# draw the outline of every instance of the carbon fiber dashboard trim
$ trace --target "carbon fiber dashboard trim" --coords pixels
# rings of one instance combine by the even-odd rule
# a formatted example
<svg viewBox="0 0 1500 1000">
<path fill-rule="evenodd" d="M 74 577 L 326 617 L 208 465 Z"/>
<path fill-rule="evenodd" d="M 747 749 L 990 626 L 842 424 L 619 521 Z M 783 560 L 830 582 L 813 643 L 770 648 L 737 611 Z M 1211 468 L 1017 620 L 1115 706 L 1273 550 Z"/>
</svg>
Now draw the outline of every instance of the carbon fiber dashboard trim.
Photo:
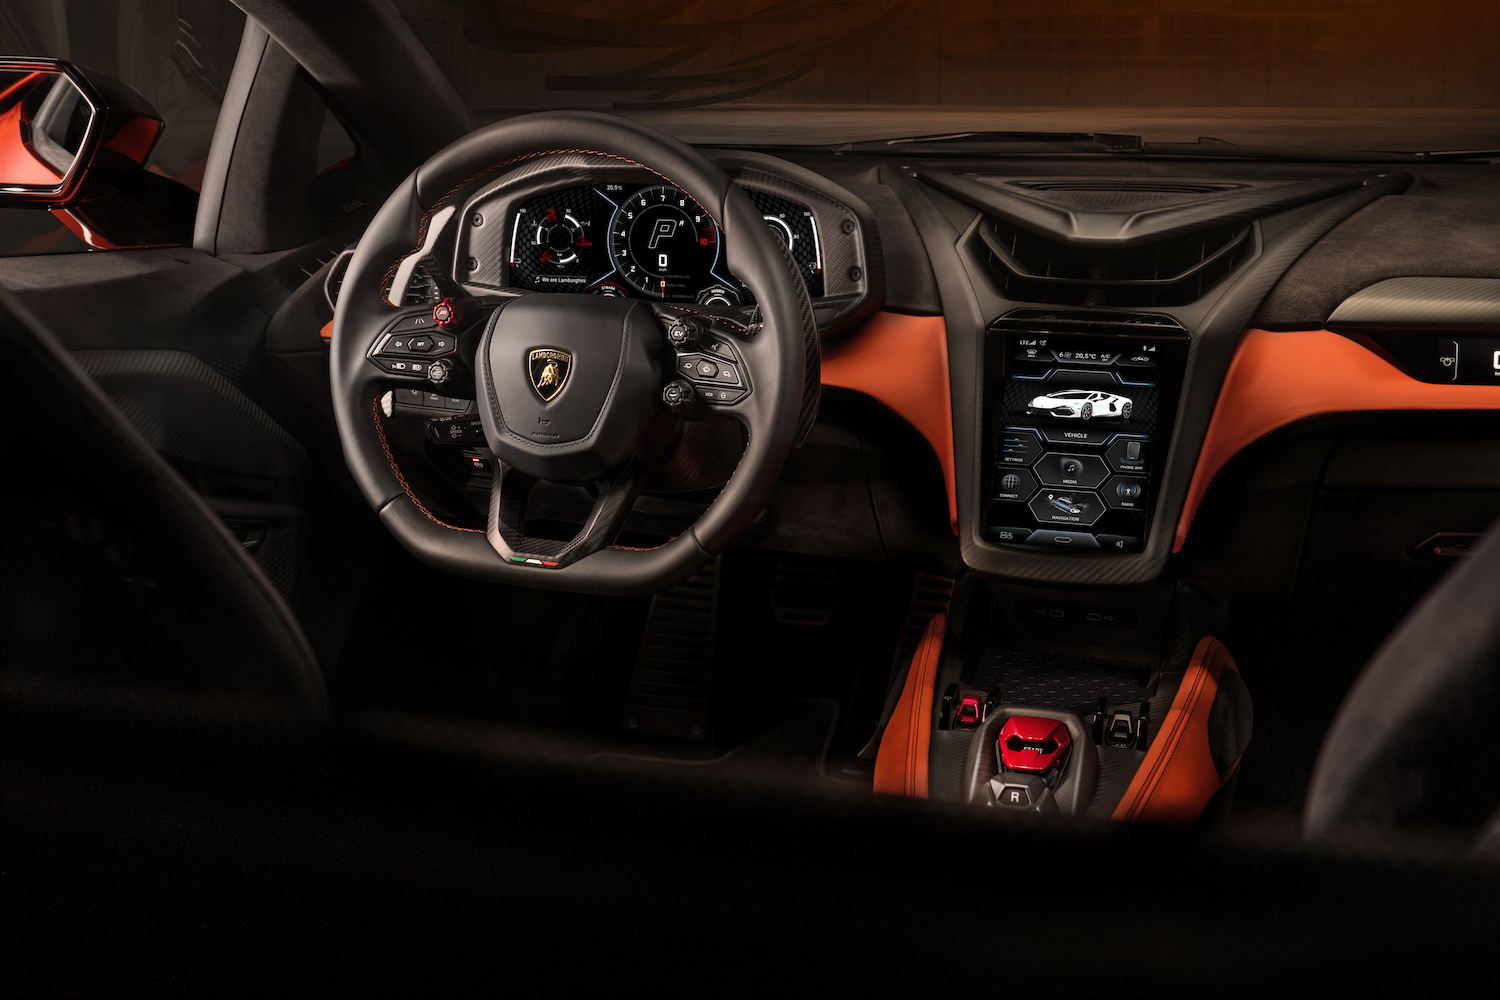
<svg viewBox="0 0 1500 1000">
<path fill-rule="evenodd" d="M 1500 328 L 1500 278 L 1398 277 L 1380 281 L 1348 297 L 1334 310 L 1326 325 L 1331 329 L 1411 328 L 1426 329 L 1482 330 Z"/>
<path fill-rule="evenodd" d="M 1099 586 L 1128 586 L 1151 582 L 1163 574 L 1170 554 L 1174 526 L 1181 511 L 1220 388 L 1238 342 L 1262 299 L 1297 258 L 1342 220 L 1379 197 L 1406 189 L 1409 174 L 1361 175 L 1359 186 L 1262 219 L 1263 251 L 1196 304 L 1152 310 L 1172 316 L 1189 332 L 1190 346 L 1177 418 L 1145 550 L 1138 554 L 1076 552 L 1035 554 L 1006 549 L 983 541 L 979 495 L 984 454 L 982 398 L 986 329 L 993 317 L 1034 304 L 1003 299 L 967 248 L 983 213 L 919 182 L 914 172 L 883 169 L 886 181 L 898 194 L 917 227 L 932 262 L 943 305 L 948 341 L 961 552 L 966 565 L 983 574 L 1024 581 Z M 952 219 L 970 219 L 962 233 Z"/>
</svg>

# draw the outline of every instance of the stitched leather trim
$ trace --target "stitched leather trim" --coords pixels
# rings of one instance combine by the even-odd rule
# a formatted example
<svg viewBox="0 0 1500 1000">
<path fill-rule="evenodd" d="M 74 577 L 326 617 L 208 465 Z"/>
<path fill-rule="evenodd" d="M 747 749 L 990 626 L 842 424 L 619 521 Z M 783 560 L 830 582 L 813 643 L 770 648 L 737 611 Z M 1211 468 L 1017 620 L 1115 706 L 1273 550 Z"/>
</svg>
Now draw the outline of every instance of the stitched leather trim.
<svg viewBox="0 0 1500 1000">
<path fill-rule="evenodd" d="M 1238 761 L 1220 776 L 1211 758 L 1206 727 L 1223 669 L 1239 671 L 1227 649 L 1214 637 L 1206 636 L 1197 645 L 1178 692 L 1141 765 L 1111 818 L 1119 821 L 1187 825 L 1196 821 L 1210 800 L 1235 772 Z"/>
<path fill-rule="evenodd" d="M 1173 553 L 1182 550 L 1197 510 L 1218 472 L 1239 452 L 1267 434 L 1310 417 L 1336 413 L 1415 410 L 1500 410 L 1500 388 L 1492 386 L 1424 383 L 1413 378 L 1353 339 L 1324 330 L 1270 332 L 1253 328 L 1242 336 L 1225 378 L 1201 448 L 1173 539 Z"/>
<path fill-rule="evenodd" d="M 874 792 L 927 799 L 929 788 L 928 760 L 933 722 L 932 713 L 934 690 L 946 629 L 947 614 L 939 613 L 931 619 L 914 654 L 903 691 L 883 735 L 877 757 L 874 781 Z"/>
<path fill-rule="evenodd" d="M 958 535 L 958 510 L 955 480 L 955 455 L 946 330 L 943 317 L 919 317 L 880 311 L 849 337 L 827 347 L 822 355 L 821 385 L 855 390 L 878 401 L 918 431 L 933 450 L 942 471 L 953 533 Z"/>
<path fill-rule="evenodd" d="M 418 509 L 432 521 L 442 527 L 457 531 L 485 534 L 484 530 L 457 526 L 449 524 L 434 515 L 422 502 L 411 489 L 400 470 L 384 433 L 380 410 L 380 401 L 381 397 L 377 396 L 374 401 L 373 410 L 375 425 L 379 439 L 392 471 L 408 497 L 416 505 Z"/>
</svg>

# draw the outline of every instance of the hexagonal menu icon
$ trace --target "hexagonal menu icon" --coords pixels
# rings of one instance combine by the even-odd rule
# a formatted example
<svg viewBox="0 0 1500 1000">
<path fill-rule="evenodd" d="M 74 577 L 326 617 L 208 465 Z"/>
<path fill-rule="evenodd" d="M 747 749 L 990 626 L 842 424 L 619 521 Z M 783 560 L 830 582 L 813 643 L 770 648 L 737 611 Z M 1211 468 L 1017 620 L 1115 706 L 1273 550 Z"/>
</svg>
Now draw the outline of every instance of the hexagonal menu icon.
<svg viewBox="0 0 1500 1000">
<path fill-rule="evenodd" d="M 1105 505 L 1096 493 L 1086 490 L 1052 489 L 1044 488 L 1027 504 L 1038 522 L 1045 524 L 1089 526 L 1096 522 L 1105 512 Z"/>
<path fill-rule="evenodd" d="M 1085 488 L 1096 488 L 1108 477 L 1109 472 L 1103 460 L 1098 455 L 1047 453 L 1034 465 L 1037 476 L 1045 485 Z"/>
<path fill-rule="evenodd" d="M 1143 479 L 1127 477 L 1115 477 L 1102 492 L 1109 506 L 1119 509 L 1145 509 L 1147 505 L 1146 489 L 1148 484 Z"/>
<path fill-rule="evenodd" d="M 992 488 L 992 499 L 999 500 L 1024 501 L 1036 490 L 1037 482 L 1030 472 L 1024 469 L 1013 469 L 1002 466 L 995 470 Z"/>
</svg>

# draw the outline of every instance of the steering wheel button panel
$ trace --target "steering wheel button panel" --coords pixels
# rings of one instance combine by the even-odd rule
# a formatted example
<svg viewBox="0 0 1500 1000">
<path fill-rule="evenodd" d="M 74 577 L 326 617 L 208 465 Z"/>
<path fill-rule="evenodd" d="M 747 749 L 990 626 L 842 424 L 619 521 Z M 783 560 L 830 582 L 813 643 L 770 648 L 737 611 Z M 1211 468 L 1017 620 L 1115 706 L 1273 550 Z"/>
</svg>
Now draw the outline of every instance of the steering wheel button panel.
<svg viewBox="0 0 1500 1000">
<path fill-rule="evenodd" d="M 409 315 L 399 318 L 391 328 L 391 332 L 403 333 L 434 330 L 438 328 L 430 309 L 426 309 L 422 312 Z"/>
<path fill-rule="evenodd" d="M 400 317 L 388 327 L 384 334 L 377 339 L 370 353 L 370 361 L 384 371 L 396 375 L 426 377 L 430 367 L 422 358 L 435 358 L 455 353 L 458 339 L 451 334 L 435 328 L 429 310 Z M 413 331 L 412 325 L 421 320 L 423 328 Z"/>
<path fill-rule="evenodd" d="M 748 390 L 731 388 L 727 389 L 704 386 L 696 386 L 698 394 L 700 400 L 707 403 L 714 403 L 722 405 L 727 405 L 738 402 L 748 394 Z"/>
<path fill-rule="evenodd" d="M 377 366 L 390 373 L 401 375 L 410 375 L 425 376 L 428 368 L 428 363 L 424 361 L 377 357 L 372 360 Z"/>
<path fill-rule="evenodd" d="M 721 341 L 705 341 L 699 345 L 703 349 L 714 351 L 717 357 L 711 357 L 704 353 L 692 352 L 677 353 L 675 369 L 693 383 L 701 401 L 723 404 L 739 401 L 746 393 L 731 391 L 745 388 L 738 367 L 729 361 L 739 362 L 731 346 Z"/>
</svg>

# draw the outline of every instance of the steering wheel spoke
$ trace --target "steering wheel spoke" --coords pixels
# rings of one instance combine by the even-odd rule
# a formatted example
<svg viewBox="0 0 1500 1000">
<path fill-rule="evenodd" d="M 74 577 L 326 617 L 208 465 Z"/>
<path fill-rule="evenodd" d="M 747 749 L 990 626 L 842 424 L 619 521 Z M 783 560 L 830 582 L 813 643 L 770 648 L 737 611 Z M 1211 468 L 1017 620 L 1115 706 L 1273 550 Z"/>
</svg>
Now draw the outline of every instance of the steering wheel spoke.
<svg viewBox="0 0 1500 1000">
<path fill-rule="evenodd" d="M 597 481 L 598 495 L 579 533 L 567 541 L 527 536 L 523 529 L 530 492 L 539 480 L 499 461 L 493 479 L 486 535 L 496 552 L 509 563 L 557 570 L 612 545 L 652 471 L 657 467 L 676 430 L 676 421 L 659 414 L 650 424 L 626 466 L 611 480 Z"/>
</svg>

